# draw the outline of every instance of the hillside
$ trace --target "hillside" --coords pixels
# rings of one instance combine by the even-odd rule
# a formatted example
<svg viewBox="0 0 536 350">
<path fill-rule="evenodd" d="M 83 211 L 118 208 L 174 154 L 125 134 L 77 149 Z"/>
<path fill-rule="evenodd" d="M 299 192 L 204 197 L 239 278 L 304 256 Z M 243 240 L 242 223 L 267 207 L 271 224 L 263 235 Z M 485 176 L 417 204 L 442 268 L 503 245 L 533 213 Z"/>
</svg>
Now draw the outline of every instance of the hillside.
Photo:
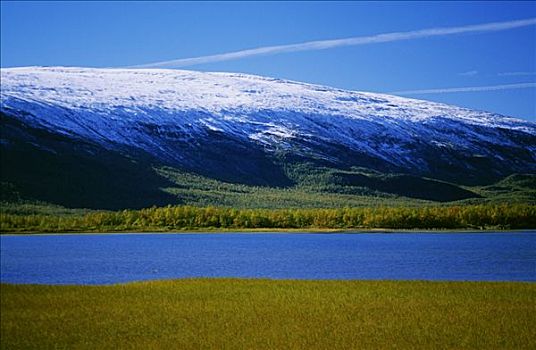
<svg viewBox="0 0 536 350">
<path fill-rule="evenodd" d="M 513 174 L 534 174 L 536 170 L 536 124 L 527 121 L 436 103 L 380 94 L 350 91 L 284 80 L 232 73 L 206 73 L 176 70 L 64 68 L 25 67 L 1 69 L 1 180 L 4 184 L 3 199 L 24 198 L 73 207 L 117 209 L 176 204 L 276 207 L 317 207 L 440 202 L 503 200 L 534 200 L 534 181 L 525 181 L 513 195 L 504 195 L 505 183 L 494 184 Z"/>
</svg>

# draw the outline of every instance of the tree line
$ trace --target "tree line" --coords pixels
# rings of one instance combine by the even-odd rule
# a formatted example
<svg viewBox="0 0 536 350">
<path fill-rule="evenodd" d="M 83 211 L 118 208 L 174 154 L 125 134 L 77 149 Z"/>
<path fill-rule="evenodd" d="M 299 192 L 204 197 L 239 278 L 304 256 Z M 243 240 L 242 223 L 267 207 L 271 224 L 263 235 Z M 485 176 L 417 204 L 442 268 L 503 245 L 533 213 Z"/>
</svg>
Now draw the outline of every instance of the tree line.
<svg viewBox="0 0 536 350">
<path fill-rule="evenodd" d="M 108 211 L 99 211 L 73 215 L 23 215 L 0 213 L 0 232 L 58 232 L 81 231 L 93 232 L 116 231 L 147 231 L 154 230 L 163 231 L 211 228 L 220 229 L 252 229 L 256 228 L 277 229 L 371 229 L 376 228 L 399 229 L 479 229 L 489 228 L 510 229 L 527 229 L 536 228 L 536 206 L 523 204 L 503 204 L 499 205 L 477 205 L 455 206 L 342 208 L 332 209 L 240 209 L 217 207 L 171 206 L 163 207 L 155 207 L 138 210 Z"/>
</svg>

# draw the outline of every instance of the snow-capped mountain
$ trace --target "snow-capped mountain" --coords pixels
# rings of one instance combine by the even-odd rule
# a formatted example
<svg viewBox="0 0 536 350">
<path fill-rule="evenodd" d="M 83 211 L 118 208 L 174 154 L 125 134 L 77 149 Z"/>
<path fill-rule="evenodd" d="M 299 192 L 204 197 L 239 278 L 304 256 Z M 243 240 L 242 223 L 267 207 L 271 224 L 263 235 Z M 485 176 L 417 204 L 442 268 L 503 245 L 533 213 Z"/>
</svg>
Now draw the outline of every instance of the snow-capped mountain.
<svg viewBox="0 0 536 350">
<path fill-rule="evenodd" d="M 2 149 L 6 150 L 21 142 L 46 152 L 62 152 L 58 145 L 50 140 L 52 135 L 72 141 L 74 145 L 82 143 L 134 158 L 138 157 L 225 180 L 257 184 L 285 183 L 285 171 L 279 171 L 286 162 L 308 162 L 341 169 L 357 166 L 384 172 L 406 173 L 458 182 L 476 183 L 501 178 L 514 172 L 536 172 L 536 123 L 438 103 L 375 93 L 348 91 L 329 87 L 243 74 L 147 69 L 104 69 L 49 67 L 1 68 L 1 112 L 8 126 L 2 136 Z M 47 132 L 46 143 L 39 132 Z"/>
</svg>

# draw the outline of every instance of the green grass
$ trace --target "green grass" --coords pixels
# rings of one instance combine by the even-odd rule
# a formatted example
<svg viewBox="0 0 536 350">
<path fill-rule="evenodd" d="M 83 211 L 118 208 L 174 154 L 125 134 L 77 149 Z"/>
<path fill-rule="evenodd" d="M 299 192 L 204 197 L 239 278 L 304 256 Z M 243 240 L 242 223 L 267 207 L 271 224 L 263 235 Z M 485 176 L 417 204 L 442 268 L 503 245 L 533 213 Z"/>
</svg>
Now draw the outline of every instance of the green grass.
<svg viewBox="0 0 536 350">
<path fill-rule="evenodd" d="M 144 349 L 162 348 L 227 349 L 285 349 L 414 348 L 536 349 L 536 284 L 528 283 L 382 281 L 299 281 L 220 279 L 192 279 L 188 280 L 160 281 L 107 286 L 75 286 L 1 285 L 1 349 L 29 349 L 68 348 L 103 349 L 131 348 Z"/>
</svg>

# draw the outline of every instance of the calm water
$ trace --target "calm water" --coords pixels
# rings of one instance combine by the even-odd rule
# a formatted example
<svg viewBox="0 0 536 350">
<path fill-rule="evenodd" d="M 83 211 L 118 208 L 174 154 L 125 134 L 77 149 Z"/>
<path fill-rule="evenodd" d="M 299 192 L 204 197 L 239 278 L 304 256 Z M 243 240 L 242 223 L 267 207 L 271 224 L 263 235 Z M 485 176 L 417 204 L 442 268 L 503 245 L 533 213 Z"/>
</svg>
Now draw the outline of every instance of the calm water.
<svg viewBox="0 0 536 350">
<path fill-rule="evenodd" d="M 439 234 L 435 233 L 401 234 L 142 234 L 1 236 L 1 281 L 15 283 L 79 284 L 103 284 L 142 280 L 196 277 L 241 277 L 295 279 L 399 279 L 536 281 L 536 232 L 511 233 Z"/>
</svg>

